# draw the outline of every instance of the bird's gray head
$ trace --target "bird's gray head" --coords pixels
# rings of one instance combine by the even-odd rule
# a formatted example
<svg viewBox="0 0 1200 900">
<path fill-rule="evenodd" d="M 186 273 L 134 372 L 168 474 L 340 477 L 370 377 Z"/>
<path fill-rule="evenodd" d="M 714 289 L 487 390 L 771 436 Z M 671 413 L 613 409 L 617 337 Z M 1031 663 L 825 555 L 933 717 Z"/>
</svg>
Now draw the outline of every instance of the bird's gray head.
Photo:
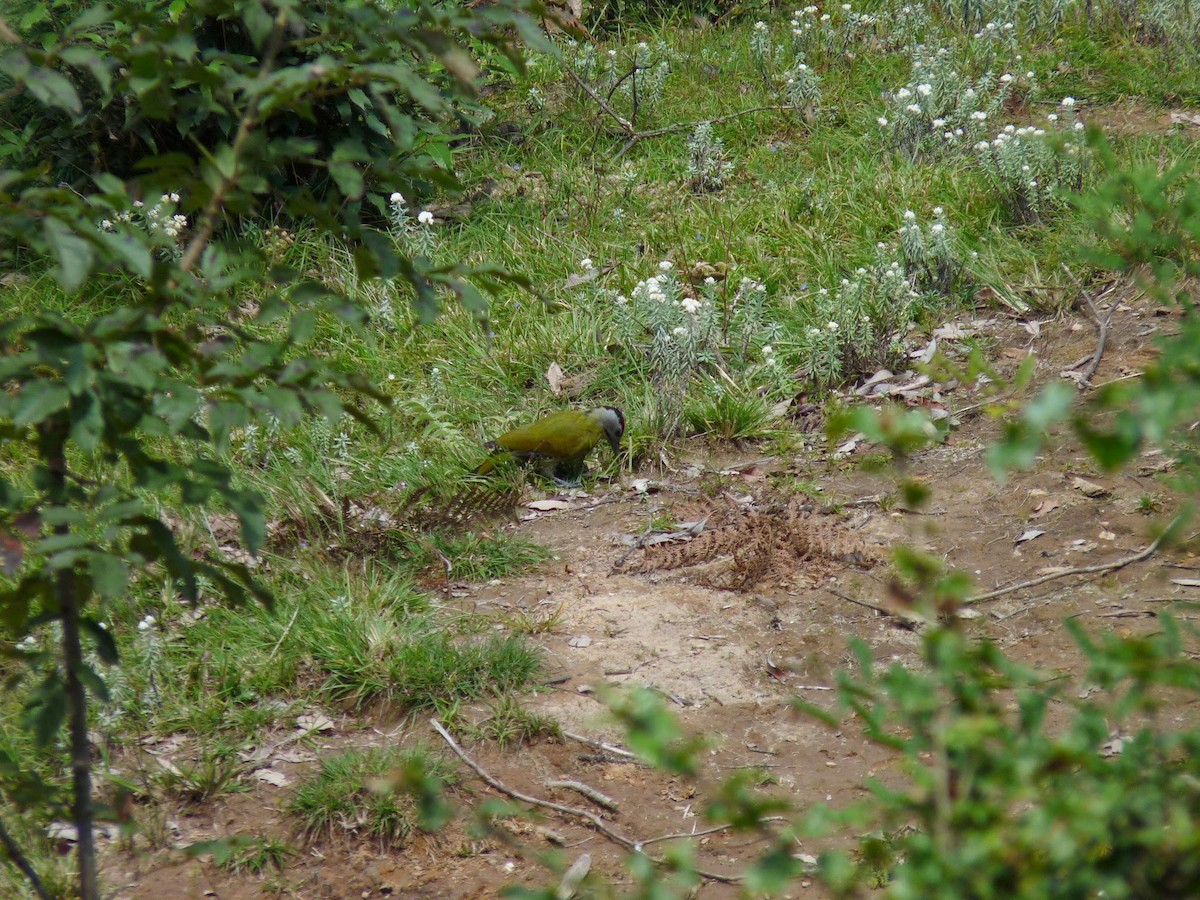
<svg viewBox="0 0 1200 900">
<path fill-rule="evenodd" d="M 592 409 L 592 414 L 601 425 L 614 454 L 618 454 L 620 450 L 620 442 L 625 429 L 625 418 L 623 413 L 619 408 L 603 406 Z"/>
</svg>

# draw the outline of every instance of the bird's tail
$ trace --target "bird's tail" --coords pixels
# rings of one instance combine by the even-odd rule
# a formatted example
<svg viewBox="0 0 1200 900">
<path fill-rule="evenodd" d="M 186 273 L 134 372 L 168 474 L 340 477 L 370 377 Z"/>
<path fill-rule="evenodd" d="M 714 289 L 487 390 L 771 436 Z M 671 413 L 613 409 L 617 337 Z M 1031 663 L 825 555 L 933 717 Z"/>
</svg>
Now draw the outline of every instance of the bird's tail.
<svg viewBox="0 0 1200 900">
<path fill-rule="evenodd" d="M 482 476 L 487 475 L 495 471 L 498 466 L 514 460 L 513 456 L 510 452 L 502 450 L 496 446 L 495 442 L 489 442 L 483 446 L 492 451 L 492 454 L 479 465 L 474 474 Z"/>
</svg>

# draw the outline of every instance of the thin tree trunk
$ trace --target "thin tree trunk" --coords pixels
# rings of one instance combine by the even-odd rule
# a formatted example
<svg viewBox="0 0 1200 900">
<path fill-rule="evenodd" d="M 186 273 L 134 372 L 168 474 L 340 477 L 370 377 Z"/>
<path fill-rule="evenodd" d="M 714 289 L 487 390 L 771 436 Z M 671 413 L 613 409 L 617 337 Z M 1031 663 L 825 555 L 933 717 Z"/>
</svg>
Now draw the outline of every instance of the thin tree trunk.
<svg viewBox="0 0 1200 900">
<path fill-rule="evenodd" d="M 91 759 L 87 720 L 87 700 L 85 688 L 79 676 L 83 663 L 80 623 L 81 619 L 81 603 L 73 570 L 62 570 L 56 575 L 55 589 L 62 629 L 62 645 L 68 709 L 68 723 L 73 781 L 73 816 L 77 834 L 77 851 L 80 900 L 100 900 L 93 828 L 94 813 L 91 794 Z M 50 425 L 43 430 L 43 450 L 51 479 L 50 495 L 54 503 L 66 502 L 66 485 L 65 434 Z M 55 525 L 54 534 L 61 535 L 69 533 L 69 525 Z"/>
<path fill-rule="evenodd" d="M 51 900 L 50 894 L 46 890 L 32 865 L 1 822 L 0 825 L 0 842 L 11 861 L 27 878 L 37 896 L 43 900 Z"/>
</svg>

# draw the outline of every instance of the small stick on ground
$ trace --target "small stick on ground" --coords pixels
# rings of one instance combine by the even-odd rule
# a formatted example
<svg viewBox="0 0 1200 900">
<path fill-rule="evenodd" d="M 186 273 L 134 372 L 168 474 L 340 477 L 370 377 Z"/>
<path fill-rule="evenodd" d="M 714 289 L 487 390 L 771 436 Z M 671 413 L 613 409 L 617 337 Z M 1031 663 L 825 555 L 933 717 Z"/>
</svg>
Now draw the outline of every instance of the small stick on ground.
<svg viewBox="0 0 1200 900">
<path fill-rule="evenodd" d="M 845 601 L 874 611 L 886 617 L 895 619 L 898 626 L 912 631 L 921 624 L 919 620 L 909 618 L 900 613 L 849 596 L 829 587 L 822 587 L 823 590 Z"/>
<path fill-rule="evenodd" d="M 436 717 L 430 720 L 430 724 L 446 742 L 453 752 L 486 783 L 496 791 L 520 802 L 554 811 L 585 821 L 615 843 L 637 853 L 643 853 L 644 842 L 632 839 L 614 830 L 598 815 L 588 810 L 567 806 L 531 796 L 509 788 L 485 770 L 467 755 Z M 732 884 L 740 883 L 741 877 L 695 869 L 696 873 L 706 879 Z M 645 854 L 657 865 L 665 864 L 661 859 Z"/>
<path fill-rule="evenodd" d="M 594 748 L 622 757 L 632 760 L 638 759 L 635 754 L 629 751 L 611 744 L 599 741 L 564 730 L 561 732 L 562 736 Z"/>
<path fill-rule="evenodd" d="M 965 599 L 962 605 L 970 605 L 988 601 L 1012 593 L 1038 586 L 1063 577 L 1111 572 L 1148 558 L 1156 552 L 1168 535 L 1172 533 L 1181 520 L 1178 515 L 1151 544 L 1134 554 L 1108 563 L 1068 568 L 1027 581 L 1011 585 Z"/>
<path fill-rule="evenodd" d="M 575 791 L 598 805 L 615 812 L 620 808 L 617 801 L 594 788 L 581 782 L 567 779 L 569 780 L 553 780 L 544 782 L 544 786 L 550 789 L 561 788 Z"/>
<path fill-rule="evenodd" d="M 1098 329 L 1098 338 L 1097 345 L 1090 362 L 1082 377 L 1081 386 L 1088 387 L 1098 367 L 1106 347 L 1111 319 L 1116 307 L 1115 303 L 1111 305 L 1106 316 L 1101 314 L 1090 294 L 1070 268 L 1064 263 L 1061 267 L 1075 283 Z"/>
</svg>

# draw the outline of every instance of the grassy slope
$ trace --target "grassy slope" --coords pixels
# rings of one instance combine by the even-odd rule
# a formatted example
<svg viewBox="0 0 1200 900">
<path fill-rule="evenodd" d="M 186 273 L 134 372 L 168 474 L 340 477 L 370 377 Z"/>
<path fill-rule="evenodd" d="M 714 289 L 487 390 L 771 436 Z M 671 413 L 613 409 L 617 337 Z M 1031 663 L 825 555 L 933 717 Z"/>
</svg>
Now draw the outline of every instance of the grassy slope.
<svg viewBox="0 0 1200 900">
<path fill-rule="evenodd" d="M 574 400 L 616 402 L 628 410 L 634 440 L 649 445 L 661 438 L 648 371 L 611 349 L 614 300 L 670 258 L 679 270 L 703 261 L 769 286 L 768 317 L 779 325 L 789 366 L 802 363 L 793 335 L 816 286 L 829 286 L 874 258 L 876 242 L 894 240 L 909 208 L 925 219 L 939 205 L 961 236 L 964 254 L 977 249 L 976 279 L 1006 297 L 1052 310 L 1061 301 L 1059 261 L 1068 260 L 1086 230 L 1069 212 L 1039 227 L 1013 228 L 971 155 L 914 161 L 883 146 L 875 121 L 883 109 L 882 94 L 910 77 L 905 54 L 867 44 L 816 64 L 823 81 L 823 114 L 812 124 L 789 112 L 757 112 L 718 125 L 732 169 L 723 191 L 699 194 L 687 187 L 688 131 L 643 140 L 618 160 L 624 137 L 547 59 L 491 97 L 497 117 L 461 144 L 458 158 L 468 188 L 494 178 L 495 187 L 464 222 L 435 225 L 436 256 L 503 264 L 528 275 L 539 296 L 510 292 L 496 301 L 487 331 L 458 310 L 417 328 L 397 295 L 369 333 L 327 328 L 319 337 L 324 349 L 392 390 L 398 405 L 380 418 L 379 435 L 352 425 L 245 434 L 236 449 L 247 485 L 263 491 L 293 540 L 279 546 L 265 574 L 282 598 L 276 610 L 189 610 L 150 582 L 106 612 L 131 664 L 114 680 L 121 703 L 100 718 L 112 751 L 150 734 L 184 733 L 204 744 L 191 780 L 214 791 L 230 789 L 221 764 L 240 745 L 313 703 L 435 705 L 485 693 L 489 683 L 518 688 L 531 677 L 536 662 L 515 637 L 456 644 L 442 636 L 480 636 L 490 623 L 445 614 L 412 584 L 441 561 L 428 543 L 392 537 L 372 545 L 354 545 L 338 512 L 345 498 L 364 499 L 422 483 L 455 483 L 480 456 L 479 443 L 507 423 L 565 403 L 548 389 L 544 374 L 551 363 L 589 380 Z M 1133 101 L 1139 127 L 1112 130 L 1122 159 L 1196 162 L 1200 149 L 1191 134 L 1144 127 L 1175 106 L 1200 104 L 1200 67 L 1151 48 L 1076 28 L 1023 41 L 1010 65 L 1035 71 L 1040 88 L 1016 121 L 1040 120 L 1066 94 L 1082 100 L 1084 115 L 1119 125 Z M 647 29 L 597 43 L 626 55 L 638 40 L 666 42 L 672 64 L 662 101 L 637 122 L 640 128 L 661 127 L 779 103 L 779 92 L 768 87 L 751 52 L 752 21 L 720 27 Z M 500 540 L 439 545 L 455 567 L 453 577 L 494 577 L 538 561 L 537 549 Z M 344 256 L 315 236 L 301 234 L 288 252 L 290 261 L 341 279 L 355 291 Z M 14 694 L 6 694 L 0 746 L 33 765 L 38 757 L 16 723 Z M 784 379 L 766 385 L 749 369 L 739 374 L 747 395 L 776 399 L 804 385 Z M 36 276 L 13 302 L 71 305 Z M 197 790 L 148 772 L 128 776 L 139 792 Z M 951 313 L 963 299 L 926 297 L 917 311 L 930 322 Z M 585 286 L 564 287 L 585 256 L 610 271 Z M 966 39 L 952 28 L 925 36 L 961 52 Z M 211 522 L 192 517 L 198 546 L 208 545 Z M 786 17 L 770 21 L 777 41 L 788 37 Z M 528 89 L 540 90 L 545 106 L 531 110 Z M 317 490 L 330 500 L 323 513 Z M 147 614 L 157 621 L 139 632 Z"/>
</svg>

